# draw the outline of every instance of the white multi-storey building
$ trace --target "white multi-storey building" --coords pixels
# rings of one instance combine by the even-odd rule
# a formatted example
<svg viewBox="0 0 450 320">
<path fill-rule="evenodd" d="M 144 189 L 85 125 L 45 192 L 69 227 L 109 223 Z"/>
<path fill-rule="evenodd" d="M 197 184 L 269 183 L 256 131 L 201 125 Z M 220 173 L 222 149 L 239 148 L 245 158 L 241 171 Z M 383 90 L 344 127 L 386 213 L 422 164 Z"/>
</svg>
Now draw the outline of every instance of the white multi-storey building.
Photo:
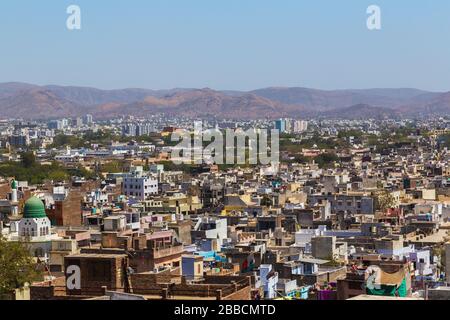
<svg viewBox="0 0 450 320">
<path fill-rule="evenodd" d="M 295 133 L 299 133 L 304 132 L 308 130 L 308 122 L 303 120 L 295 120 L 293 123 L 293 132 Z"/>
<path fill-rule="evenodd" d="M 147 199 L 151 195 L 158 194 L 158 179 L 148 173 L 144 173 L 142 167 L 132 167 L 129 174 L 125 175 L 123 181 L 123 192 L 126 196 L 133 197 L 142 201 Z"/>
</svg>

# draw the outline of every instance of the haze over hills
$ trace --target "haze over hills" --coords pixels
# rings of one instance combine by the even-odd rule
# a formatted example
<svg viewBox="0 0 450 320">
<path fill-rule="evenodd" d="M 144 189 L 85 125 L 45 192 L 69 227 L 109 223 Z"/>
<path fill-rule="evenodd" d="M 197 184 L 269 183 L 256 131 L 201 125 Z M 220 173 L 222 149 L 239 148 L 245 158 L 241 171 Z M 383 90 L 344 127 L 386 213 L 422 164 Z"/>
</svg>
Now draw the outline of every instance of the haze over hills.
<svg viewBox="0 0 450 320">
<path fill-rule="evenodd" d="M 265 97 L 272 100 L 278 101 L 284 104 L 300 104 L 310 108 L 325 110 L 344 108 L 354 105 L 361 104 L 366 104 L 378 107 L 395 108 L 413 102 L 415 98 L 426 96 L 433 98 L 438 94 L 415 89 L 377 89 L 355 90 L 337 90 L 329 91 L 305 88 L 267 88 L 253 91 L 254 94 Z"/>
<path fill-rule="evenodd" d="M 329 119 L 352 119 L 356 120 L 371 119 L 381 120 L 386 119 L 397 119 L 401 117 L 399 112 L 393 109 L 386 108 L 382 107 L 374 107 L 369 105 L 363 104 L 358 104 L 345 108 L 334 109 L 327 111 L 321 112 L 320 115 L 321 117 Z"/>
<path fill-rule="evenodd" d="M 144 116 L 159 113 L 175 116 L 229 118 L 240 119 L 251 119 L 289 117 L 313 117 L 347 119 L 417 117 L 430 115 L 437 116 L 450 115 L 450 92 L 443 93 L 404 88 L 397 89 L 335 90 L 330 91 L 304 88 L 266 88 L 248 92 L 234 91 L 218 91 L 210 89 L 188 89 L 154 90 L 136 88 L 113 90 L 101 90 L 96 88 L 52 85 L 40 86 L 24 83 L 2 83 L 0 87 L 0 118 L 49 119 L 61 117 L 74 117 L 89 113 L 98 118 L 111 118 L 125 115 Z"/>
</svg>

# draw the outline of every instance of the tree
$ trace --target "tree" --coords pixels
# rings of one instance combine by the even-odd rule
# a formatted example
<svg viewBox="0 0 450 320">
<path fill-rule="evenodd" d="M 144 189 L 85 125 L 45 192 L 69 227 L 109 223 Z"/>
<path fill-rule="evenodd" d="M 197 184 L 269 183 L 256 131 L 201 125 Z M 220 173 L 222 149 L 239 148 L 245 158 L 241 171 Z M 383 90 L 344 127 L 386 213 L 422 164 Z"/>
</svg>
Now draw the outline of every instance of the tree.
<svg viewBox="0 0 450 320">
<path fill-rule="evenodd" d="M 265 195 L 264 195 L 260 202 L 261 206 L 264 206 L 269 207 L 273 205 L 272 201 L 269 196 Z"/>
<path fill-rule="evenodd" d="M 67 170 L 68 172 L 68 176 L 85 177 L 83 178 L 88 179 L 95 180 L 98 176 L 95 172 L 91 171 L 89 171 L 85 168 L 82 166 L 80 165 L 76 168 L 72 168 Z"/>
<path fill-rule="evenodd" d="M 318 156 L 314 159 L 317 164 L 318 164 L 320 168 L 327 168 L 331 167 L 334 163 L 339 161 L 339 157 L 337 155 L 329 153 L 325 153 Z"/>
<path fill-rule="evenodd" d="M 21 158 L 22 165 L 26 168 L 30 168 L 34 166 L 36 163 L 36 158 L 33 152 L 25 152 L 20 154 Z"/>
<path fill-rule="evenodd" d="M 22 243 L 6 241 L 4 238 L 0 237 L 0 298 L 2 297 L 9 296 L 16 289 L 22 288 L 27 283 L 31 283 L 40 279 L 41 279 L 41 271 L 38 270 L 37 265 L 34 261 L 27 248 Z"/>
<path fill-rule="evenodd" d="M 84 139 L 74 136 L 70 136 L 61 134 L 54 137 L 53 142 L 53 144 L 49 147 L 54 148 L 59 148 L 69 146 L 72 148 L 82 148 L 86 146 Z"/>
<path fill-rule="evenodd" d="M 446 134 L 439 137 L 438 136 L 438 141 L 440 145 L 444 148 L 450 148 L 450 134 Z"/>
<path fill-rule="evenodd" d="M 445 271 L 446 267 L 446 253 L 445 246 L 436 246 L 438 247 L 433 247 L 432 252 L 433 256 L 439 257 L 439 261 L 438 266 L 437 265 L 439 271 Z"/>
<path fill-rule="evenodd" d="M 123 164 L 119 161 L 111 161 L 102 165 L 101 169 L 103 172 L 114 173 L 118 173 L 123 172 Z"/>
<path fill-rule="evenodd" d="M 63 182 L 69 179 L 71 177 L 63 170 L 57 170 L 50 172 L 48 176 L 49 179 L 54 181 L 57 182 Z"/>
<path fill-rule="evenodd" d="M 384 212 L 388 209 L 393 208 L 395 205 L 395 199 L 392 195 L 392 194 L 385 190 L 381 191 L 383 192 L 378 193 L 377 198 L 378 209 L 383 212 Z"/>
</svg>

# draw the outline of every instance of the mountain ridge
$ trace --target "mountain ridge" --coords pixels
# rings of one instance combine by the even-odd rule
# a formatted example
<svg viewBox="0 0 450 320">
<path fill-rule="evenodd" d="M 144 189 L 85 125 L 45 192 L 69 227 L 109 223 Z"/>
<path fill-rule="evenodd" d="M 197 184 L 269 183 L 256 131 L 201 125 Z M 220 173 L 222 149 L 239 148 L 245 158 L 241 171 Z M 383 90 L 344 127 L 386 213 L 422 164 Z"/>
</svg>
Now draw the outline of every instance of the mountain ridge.
<svg viewBox="0 0 450 320">
<path fill-rule="evenodd" d="M 271 87 L 248 91 L 184 88 L 161 90 L 134 88 L 106 90 L 89 87 L 49 85 L 42 86 L 18 82 L 0 83 L 0 118 L 48 119 L 60 117 L 76 117 L 90 112 L 98 118 L 109 118 L 128 115 L 143 116 L 159 113 L 175 116 L 250 119 L 289 117 L 313 117 L 336 118 L 356 118 L 417 117 L 428 115 L 450 115 L 450 92 L 434 92 L 411 88 L 388 88 L 327 90 L 299 87 Z"/>
</svg>

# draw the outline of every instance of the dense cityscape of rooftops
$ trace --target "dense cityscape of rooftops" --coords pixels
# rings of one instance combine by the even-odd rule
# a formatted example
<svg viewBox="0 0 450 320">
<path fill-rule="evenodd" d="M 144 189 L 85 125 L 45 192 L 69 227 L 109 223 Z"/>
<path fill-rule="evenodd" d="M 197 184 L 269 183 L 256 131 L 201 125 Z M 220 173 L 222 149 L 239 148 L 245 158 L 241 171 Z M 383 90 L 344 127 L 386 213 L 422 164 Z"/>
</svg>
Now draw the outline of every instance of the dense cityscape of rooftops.
<svg viewBox="0 0 450 320">
<path fill-rule="evenodd" d="M 235 120 L 178 118 L 158 115 L 149 118 L 127 117 L 99 121 L 89 114 L 82 117 L 42 121 L 0 120 L 0 249 L 13 257 L 0 273 L 11 278 L 0 283 L 1 299 L 32 300 L 97 299 L 158 300 L 338 300 L 355 299 L 441 300 L 450 299 L 450 235 L 450 118 L 440 117 L 416 120 L 333 120 L 321 119 Z M 279 161 L 270 165 L 243 163 L 239 164 L 193 163 L 173 164 L 171 154 L 176 143 L 170 137 L 181 130 L 193 133 L 195 120 L 202 121 L 203 127 L 220 130 L 275 129 L 279 134 Z M 18 260 L 22 266 L 19 270 L 13 266 Z"/>
</svg>

